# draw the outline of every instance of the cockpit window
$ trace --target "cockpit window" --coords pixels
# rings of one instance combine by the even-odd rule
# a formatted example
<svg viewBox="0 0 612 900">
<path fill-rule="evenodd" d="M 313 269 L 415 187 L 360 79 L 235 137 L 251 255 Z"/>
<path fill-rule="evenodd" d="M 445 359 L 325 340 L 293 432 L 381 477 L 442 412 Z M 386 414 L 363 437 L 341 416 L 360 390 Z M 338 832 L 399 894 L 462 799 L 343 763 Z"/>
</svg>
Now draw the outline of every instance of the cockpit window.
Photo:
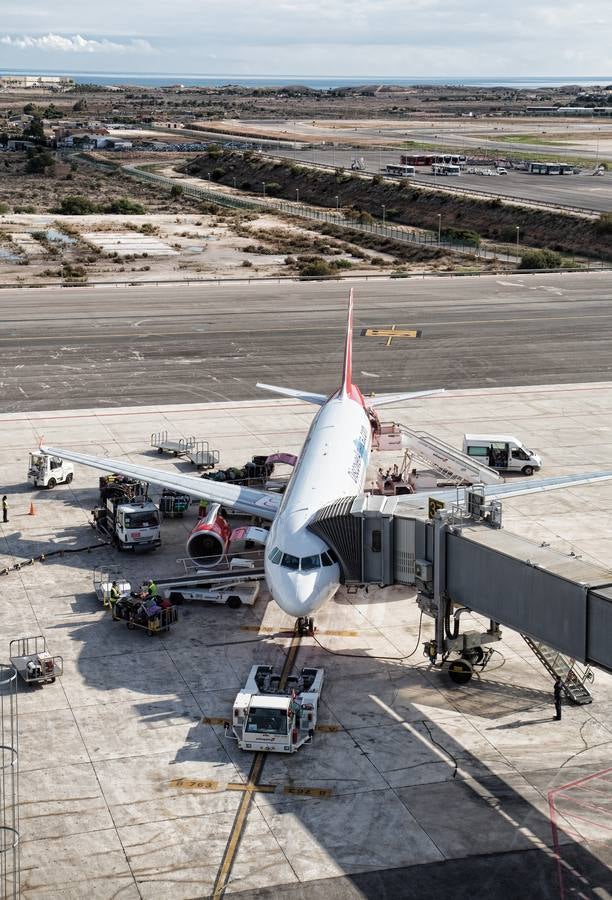
<svg viewBox="0 0 612 900">
<path fill-rule="evenodd" d="M 283 567 L 295 570 L 299 569 L 299 565 L 300 561 L 298 557 L 292 555 L 287 553 L 283 553 L 282 560 L 281 564 Z"/>
<path fill-rule="evenodd" d="M 302 558 L 300 567 L 302 571 L 307 571 L 319 568 L 321 564 L 320 557 L 317 553 L 316 555 L 308 556 Z"/>
<path fill-rule="evenodd" d="M 278 564 L 282 558 L 282 551 L 276 546 L 270 553 L 268 557 L 271 562 Z"/>
<path fill-rule="evenodd" d="M 321 554 L 322 565 L 327 567 L 333 565 L 337 561 L 337 557 L 333 550 L 329 549 L 329 550 Z"/>
</svg>

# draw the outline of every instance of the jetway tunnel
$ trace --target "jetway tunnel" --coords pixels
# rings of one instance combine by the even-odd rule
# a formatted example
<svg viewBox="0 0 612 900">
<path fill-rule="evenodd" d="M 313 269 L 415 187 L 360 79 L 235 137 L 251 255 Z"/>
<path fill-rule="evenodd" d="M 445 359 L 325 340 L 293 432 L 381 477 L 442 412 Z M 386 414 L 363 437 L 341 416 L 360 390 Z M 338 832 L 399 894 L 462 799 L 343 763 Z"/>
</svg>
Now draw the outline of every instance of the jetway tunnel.
<svg viewBox="0 0 612 900">
<path fill-rule="evenodd" d="M 566 555 L 501 529 L 501 502 L 486 503 L 477 488 L 466 492 L 466 502 L 442 511 L 430 503 L 429 517 L 401 498 L 370 495 L 342 498 L 319 512 L 309 527 L 332 547 L 338 556 L 346 586 L 406 584 L 418 586 L 420 607 L 436 618 L 439 646 L 447 643 L 443 622 L 454 609 L 463 607 L 508 627 L 576 661 L 612 672 L 612 571 L 574 556 Z"/>
</svg>

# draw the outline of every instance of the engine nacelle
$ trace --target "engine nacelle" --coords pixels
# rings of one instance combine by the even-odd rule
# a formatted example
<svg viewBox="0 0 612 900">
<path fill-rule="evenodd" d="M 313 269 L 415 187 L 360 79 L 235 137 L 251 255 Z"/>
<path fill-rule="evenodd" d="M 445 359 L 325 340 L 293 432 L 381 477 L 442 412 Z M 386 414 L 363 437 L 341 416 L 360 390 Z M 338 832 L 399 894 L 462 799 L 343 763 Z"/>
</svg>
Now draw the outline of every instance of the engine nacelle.
<svg viewBox="0 0 612 900">
<path fill-rule="evenodd" d="M 217 565 L 222 559 L 228 548 L 230 541 L 232 529 L 225 519 L 217 514 L 219 508 L 216 503 L 204 519 L 199 520 L 191 532 L 186 547 L 189 557 L 203 567 L 209 567 Z"/>
</svg>

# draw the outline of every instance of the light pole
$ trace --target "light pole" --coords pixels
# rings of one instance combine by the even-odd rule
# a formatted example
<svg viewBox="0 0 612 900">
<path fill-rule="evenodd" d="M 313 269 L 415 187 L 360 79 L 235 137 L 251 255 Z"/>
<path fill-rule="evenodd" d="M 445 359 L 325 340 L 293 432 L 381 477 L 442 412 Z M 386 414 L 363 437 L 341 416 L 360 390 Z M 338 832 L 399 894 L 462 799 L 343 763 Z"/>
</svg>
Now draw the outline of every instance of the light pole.
<svg viewBox="0 0 612 900">
<path fill-rule="evenodd" d="M 211 173 L 209 172 L 207 173 L 209 182 L 210 182 L 211 178 Z"/>
<path fill-rule="evenodd" d="M 336 212 L 338 212 L 339 208 L 339 195 L 335 195 L 336 207 Z"/>
<path fill-rule="evenodd" d="M 516 226 L 516 247 L 517 257 L 519 253 L 519 226 Z"/>
<path fill-rule="evenodd" d="M 233 186 L 235 190 L 236 188 L 236 178 L 237 177 L 233 176 Z"/>
<path fill-rule="evenodd" d="M 300 189 L 296 188 L 296 203 L 299 203 L 299 190 Z"/>
<path fill-rule="evenodd" d="M 262 182 L 263 188 L 263 195 L 264 199 L 266 195 L 265 190 L 266 192 L 266 183 L 264 182 Z"/>
<path fill-rule="evenodd" d="M 441 214 L 438 214 L 438 244 L 440 244 L 441 240 Z"/>
<path fill-rule="evenodd" d="M 386 222 L 386 205 L 384 204 L 382 204 L 383 218 L 383 227 L 385 226 Z"/>
</svg>

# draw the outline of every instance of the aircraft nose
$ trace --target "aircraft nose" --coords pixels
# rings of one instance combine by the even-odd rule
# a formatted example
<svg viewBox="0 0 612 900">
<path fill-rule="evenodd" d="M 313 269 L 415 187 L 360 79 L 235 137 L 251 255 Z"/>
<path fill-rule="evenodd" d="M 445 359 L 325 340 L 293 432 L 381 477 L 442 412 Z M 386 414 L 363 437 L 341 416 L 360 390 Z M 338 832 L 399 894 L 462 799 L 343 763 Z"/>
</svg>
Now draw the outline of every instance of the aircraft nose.
<svg viewBox="0 0 612 900">
<path fill-rule="evenodd" d="M 309 573 L 288 570 L 274 565 L 267 572 L 268 585 L 277 604 L 288 614 L 297 618 L 309 615 L 326 600 L 333 596 L 338 586 L 338 573 L 335 566 Z"/>
</svg>

